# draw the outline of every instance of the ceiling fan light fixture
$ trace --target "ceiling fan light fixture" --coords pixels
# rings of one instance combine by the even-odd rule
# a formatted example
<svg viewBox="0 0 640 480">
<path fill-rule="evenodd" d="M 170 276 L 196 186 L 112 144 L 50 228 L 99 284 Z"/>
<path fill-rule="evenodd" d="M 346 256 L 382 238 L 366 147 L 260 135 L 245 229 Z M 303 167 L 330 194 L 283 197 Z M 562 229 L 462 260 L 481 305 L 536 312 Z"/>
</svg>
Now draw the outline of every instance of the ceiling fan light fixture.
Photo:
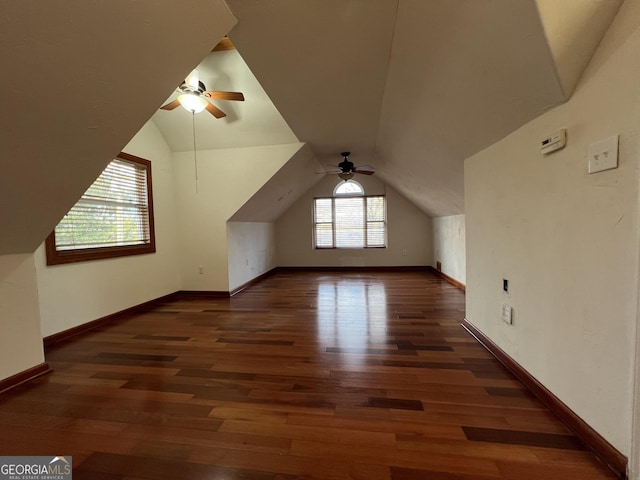
<svg viewBox="0 0 640 480">
<path fill-rule="evenodd" d="M 201 112 L 205 109 L 208 102 L 205 98 L 198 95 L 194 93 L 185 93 L 178 96 L 178 100 L 183 108 L 190 112 L 197 113 Z"/>
<path fill-rule="evenodd" d="M 342 172 L 338 173 L 339 178 L 346 181 L 350 179 L 354 176 L 354 173 L 352 172 Z"/>
</svg>

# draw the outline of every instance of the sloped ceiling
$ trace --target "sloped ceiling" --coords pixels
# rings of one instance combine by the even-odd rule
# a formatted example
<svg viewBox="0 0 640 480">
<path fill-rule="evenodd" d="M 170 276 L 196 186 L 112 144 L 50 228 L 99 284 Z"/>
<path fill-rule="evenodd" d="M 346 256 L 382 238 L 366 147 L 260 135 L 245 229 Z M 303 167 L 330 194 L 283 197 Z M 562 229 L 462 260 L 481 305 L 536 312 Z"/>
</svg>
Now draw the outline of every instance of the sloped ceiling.
<svg viewBox="0 0 640 480">
<path fill-rule="evenodd" d="M 353 152 L 352 160 L 359 163 L 370 163 L 374 150 L 395 24 L 397 2 L 386 0 L 323 0 L 317 1 L 275 0 L 267 2 L 256 0 L 230 0 L 229 5 L 237 17 L 242 19 L 229 35 L 243 57 L 299 140 L 310 144 L 321 163 L 336 165 L 340 160 L 339 152 L 347 150 Z"/>
<path fill-rule="evenodd" d="M 239 22 L 229 34 L 244 59 L 299 140 L 308 143 L 321 164 L 337 164 L 339 151 L 350 150 L 355 164 L 372 163 L 378 175 L 429 215 L 442 216 L 464 212 L 463 183 L 463 161 L 547 110 L 567 100 L 622 0 L 377 0 L 365 0 L 227 0 Z"/>
<path fill-rule="evenodd" d="M 565 100 L 534 1 L 495 1 L 465 2 L 402 0 L 399 9 L 377 143 L 377 165 L 380 176 L 432 216 L 463 213 L 463 160 L 481 149 L 493 143 L 547 109 Z"/>
<path fill-rule="evenodd" d="M 205 111 L 192 117 L 192 113 L 180 107 L 170 111 L 158 110 L 152 118 L 173 152 L 193 151 L 194 129 L 197 150 L 203 150 L 299 143 L 298 140 L 238 52 L 234 50 L 210 52 L 197 67 L 200 79 L 208 90 L 225 91 L 241 91 L 247 101 L 228 101 L 216 100 L 212 102 L 225 113 L 225 117 L 218 119 Z M 177 96 L 175 90 L 165 102 L 173 101 Z"/>
<path fill-rule="evenodd" d="M 4 111 L 0 148 L 0 254 L 33 252 L 108 162 L 155 112 L 192 68 L 204 59 L 203 70 L 214 70 L 208 53 L 227 31 L 250 70 L 232 54 L 219 54 L 209 88 L 247 92 L 247 104 L 219 104 L 229 115 L 211 128 L 203 122 L 197 126 L 202 149 L 304 142 L 321 165 L 336 165 L 341 151 L 350 150 L 355 164 L 372 163 L 381 178 L 431 216 L 463 213 L 463 160 L 546 110 L 566 100 L 619 7 L 622 0 L 227 0 L 190 0 L 181 3 L 179 13 L 173 3 L 144 0 L 97 2 L 82 0 L 55 0 L 46 2 L 4 2 L 0 8 L 0 56 L 4 70 L 0 95 Z M 187 111 L 162 112 L 175 118 L 184 113 L 182 131 L 154 117 L 174 151 L 188 150 L 194 144 Z M 261 194 L 274 201 L 269 218 L 280 209 L 277 193 L 290 178 L 283 168 Z"/>
<path fill-rule="evenodd" d="M 295 153 L 282 169 L 270 178 L 255 195 L 240 208 L 229 220 L 240 222 L 273 222 L 310 188 L 323 177 L 317 174 L 321 168 L 308 144 L 302 144 L 301 148 Z"/>
<path fill-rule="evenodd" d="M 126 0 L 99 2 L 82 0 L 53 0 L 43 2 L 23 1 L 3 2 L 0 8 L 0 59 L 3 69 L 0 90 L 3 117 L 0 144 L 0 254 L 33 252 L 110 161 L 149 118 L 178 83 L 237 22 L 223 0 L 191 0 L 181 3 L 180 8 L 183 12 L 193 12 L 188 21 L 177 20 L 175 3 L 150 0 Z"/>
</svg>

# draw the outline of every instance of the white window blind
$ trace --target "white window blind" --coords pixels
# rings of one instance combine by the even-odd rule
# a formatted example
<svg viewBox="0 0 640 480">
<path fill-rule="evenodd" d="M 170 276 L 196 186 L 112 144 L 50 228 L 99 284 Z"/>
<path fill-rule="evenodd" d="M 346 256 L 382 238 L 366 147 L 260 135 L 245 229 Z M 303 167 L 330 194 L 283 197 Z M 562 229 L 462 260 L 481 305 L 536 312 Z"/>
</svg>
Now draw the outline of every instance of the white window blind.
<svg viewBox="0 0 640 480">
<path fill-rule="evenodd" d="M 151 242 L 151 234 L 148 195 L 148 184 L 147 180 L 148 166 L 143 164 L 117 158 L 112 161 L 98 178 L 58 225 L 55 230 L 55 244 L 57 250 L 62 251 L 93 248 L 143 245 Z"/>
<path fill-rule="evenodd" d="M 316 248 L 369 248 L 386 246 L 386 229 L 385 196 L 370 196 L 363 197 L 316 198 L 314 204 L 314 236 Z"/>
</svg>

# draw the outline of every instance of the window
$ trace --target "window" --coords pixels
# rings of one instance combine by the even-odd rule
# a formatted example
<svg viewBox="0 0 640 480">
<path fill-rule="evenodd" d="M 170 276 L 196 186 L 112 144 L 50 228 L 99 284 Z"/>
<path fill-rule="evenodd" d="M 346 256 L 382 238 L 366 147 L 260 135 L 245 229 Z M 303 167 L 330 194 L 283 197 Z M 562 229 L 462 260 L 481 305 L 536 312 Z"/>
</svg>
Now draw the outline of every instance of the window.
<svg viewBox="0 0 640 480">
<path fill-rule="evenodd" d="M 113 160 L 56 227 L 46 240 L 47 265 L 76 262 L 155 252 L 155 243 L 151 180 L 151 165 L 149 161 L 122 152 Z"/>
<path fill-rule="evenodd" d="M 362 186 L 357 182 L 353 180 L 348 180 L 339 183 L 334 189 L 333 194 L 335 196 L 360 196 L 364 195 L 364 190 Z"/>
<path fill-rule="evenodd" d="M 335 198 L 316 198 L 314 204 L 314 248 L 378 248 L 386 246 L 386 229 L 385 196 L 356 196 L 348 197 L 344 196 Z"/>
</svg>

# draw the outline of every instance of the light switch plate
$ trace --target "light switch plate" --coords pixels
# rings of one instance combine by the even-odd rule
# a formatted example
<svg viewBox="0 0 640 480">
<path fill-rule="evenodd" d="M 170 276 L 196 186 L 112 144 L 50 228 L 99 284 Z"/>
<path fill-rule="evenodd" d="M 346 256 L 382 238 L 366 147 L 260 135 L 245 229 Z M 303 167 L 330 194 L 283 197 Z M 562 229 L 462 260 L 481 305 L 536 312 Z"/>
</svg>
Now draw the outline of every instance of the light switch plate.
<svg viewBox="0 0 640 480">
<path fill-rule="evenodd" d="M 512 324 L 512 307 L 507 304 L 503 303 L 501 303 L 500 310 L 500 316 L 502 320 L 503 321 L 508 324 Z"/>
<path fill-rule="evenodd" d="M 617 168 L 618 164 L 618 141 L 619 135 L 616 135 L 592 144 L 588 147 L 588 173 L 590 174 L 606 170 Z"/>
</svg>

